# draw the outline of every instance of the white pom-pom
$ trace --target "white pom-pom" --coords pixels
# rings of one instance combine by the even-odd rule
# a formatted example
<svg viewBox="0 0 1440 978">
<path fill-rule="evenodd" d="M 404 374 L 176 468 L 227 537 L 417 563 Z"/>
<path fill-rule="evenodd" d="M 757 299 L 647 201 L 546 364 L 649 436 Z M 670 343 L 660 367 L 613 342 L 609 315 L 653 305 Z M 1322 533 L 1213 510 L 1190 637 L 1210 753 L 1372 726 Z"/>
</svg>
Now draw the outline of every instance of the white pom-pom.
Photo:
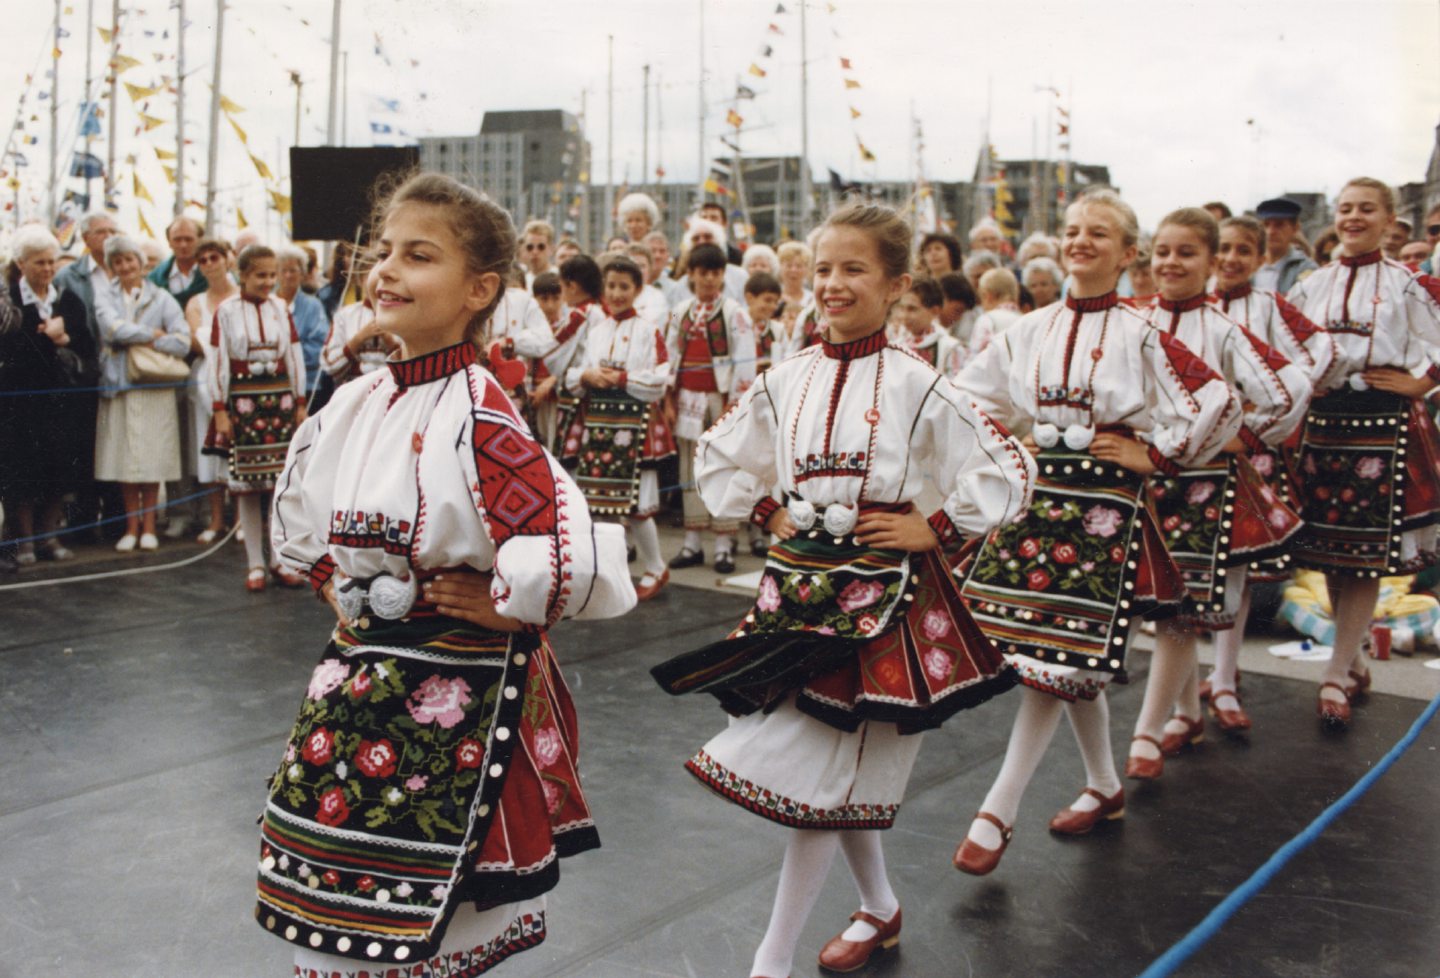
<svg viewBox="0 0 1440 978">
<path fill-rule="evenodd" d="M 347 620 L 354 621 L 359 617 L 364 605 L 365 597 L 364 590 L 348 581 L 343 584 L 337 584 L 334 589 L 336 601 Z"/>
<path fill-rule="evenodd" d="M 1349 384 L 1351 388 L 1357 391 L 1363 391 L 1369 389 L 1369 385 L 1364 379 L 1362 374 L 1357 373 L 1351 375 L 1349 379 Z"/>
<path fill-rule="evenodd" d="M 808 530 L 814 526 L 817 514 L 814 506 L 810 501 L 803 499 L 791 499 L 787 505 L 787 510 L 792 521 L 799 530 Z"/>
<path fill-rule="evenodd" d="M 856 509 L 839 503 L 828 505 L 825 511 L 823 521 L 823 526 L 827 533 L 835 537 L 844 537 L 852 532 L 858 521 L 858 513 Z"/>
<path fill-rule="evenodd" d="M 413 606 L 417 593 L 417 584 L 413 575 L 402 579 L 383 573 L 373 581 L 369 588 L 369 605 L 376 615 L 389 620 L 397 620 L 407 615 Z"/>
<path fill-rule="evenodd" d="M 1043 449 L 1049 449 L 1054 447 L 1059 443 L 1060 431 L 1056 425 L 1048 423 L 1041 423 L 1034 426 L 1032 436 L 1037 445 Z"/>
<path fill-rule="evenodd" d="M 1072 424 L 1065 429 L 1064 436 L 1064 441 L 1067 447 L 1075 451 L 1082 451 L 1089 447 L 1093 440 L 1095 433 L 1093 427 L 1077 424 Z"/>
</svg>

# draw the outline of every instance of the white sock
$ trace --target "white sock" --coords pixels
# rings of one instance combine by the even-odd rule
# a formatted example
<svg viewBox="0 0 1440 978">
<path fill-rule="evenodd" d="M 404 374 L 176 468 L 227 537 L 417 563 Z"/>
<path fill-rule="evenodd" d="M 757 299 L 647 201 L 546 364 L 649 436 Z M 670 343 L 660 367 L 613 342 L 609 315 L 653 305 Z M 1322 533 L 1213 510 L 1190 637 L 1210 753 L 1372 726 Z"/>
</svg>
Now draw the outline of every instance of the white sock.
<svg viewBox="0 0 1440 978">
<path fill-rule="evenodd" d="M 1213 641 L 1215 662 L 1210 674 L 1211 690 L 1211 703 L 1215 702 L 1216 690 L 1236 691 L 1238 682 L 1238 660 L 1251 605 L 1251 588 L 1247 582 L 1244 589 L 1233 629 L 1216 632 Z M 1198 705 L 1198 694 L 1195 699 Z"/>
<path fill-rule="evenodd" d="M 686 530 L 682 547 L 683 550 L 687 550 L 699 553 L 702 549 L 701 535 L 699 531 L 690 530 Z"/>
<path fill-rule="evenodd" d="M 1195 675 L 1197 665 L 1194 629 L 1179 624 L 1174 618 L 1158 623 L 1156 648 L 1152 656 L 1151 669 L 1135 731 L 1136 735 L 1147 735 L 1159 742 L 1163 737 L 1165 724 L 1187 678 Z M 1152 760 L 1160 757 L 1160 749 L 1146 740 L 1132 741 L 1130 755 Z"/>
<path fill-rule="evenodd" d="M 1343 687 L 1351 683 L 1347 673 L 1352 669 L 1362 673 L 1368 667 L 1361 659 L 1361 649 L 1371 624 L 1379 591 L 1379 580 L 1374 578 L 1342 579 L 1337 588 L 1332 588 L 1331 597 L 1336 630 L 1333 654 L 1324 673 L 1322 682 L 1333 682 Z M 1321 689 L 1320 697 L 1340 702 L 1343 696 L 1332 688 Z"/>
<path fill-rule="evenodd" d="M 861 899 L 861 909 L 882 921 L 890 921 L 899 909 L 899 904 L 888 879 L 881 842 L 881 832 L 872 830 L 839 831 L 841 849 L 854 879 Z M 861 919 L 851 923 L 842 936 L 849 941 L 863 941 L 874 937 L 877 932 L 873 926 Z"/>
<path fill-rule="evenodd" d="M 993 815 L 1006 825 L 1013 825 L 1022 796 L 1047 750 L 1063 712 L 1063 702 L 1057 698 L 1028 687 L 1021 687 L 1020 703 L 1003 763 L 997 779 L 984 800 L 981 810 Z M 1003 843 L 1000 831 L 990 821 L 977 818 L 972 823 L 966 836 L 986 849 L 996 849 Z"/>
<path fill-rule="evenodd" d="M 796 829 L 791 832 L 785 853 L 770 921 L 749 973 L 774 978 L 786 978 L 790 975 L 795 950 L 805 924 L 823 886 L 840 842 L 840 832 Z"/>
<path fill-rule="evenodd" d="M 240 525 L 244 533 L 244 543 L 248 568 L 266 567 L 264 556 L 264 531 L 260 496 L 253 494 L 244 494 L 237 497 L 237 507 Z"/>
<path fill-rule="evenodd" d="M 637 554 L 646 573 L 657 576 L 665 572 L 666 564 L 661 554 L 657 529 L 653 518 L 633 519 L 631 526 L 632 536 L 637 549 Z"/>
<path fill-rule="evenodd" d="M 735 535 L 719 535 L 717 534 L 715 538 L 715 554 L 717 558 L 723 554 L 733 555 L 735 551 L 736 543 Z"/>
<path fill-rule="evenodd" d="M 1093 701 L 1080 700 L 1065 704 L 1065 710 L 1080 750 L 1086 773 L 1086 785 L 1108 798 L 1120 790 L 1122 786 L 1114 761 L 1109 730 L 1108 700 L 1103 692 Z M 1069 807 L 1079 811 L 1087 811 L 1099 806 L 1099 802 L 1091 795 L 1082 792 L 1080 798 Z"/>
</svg>

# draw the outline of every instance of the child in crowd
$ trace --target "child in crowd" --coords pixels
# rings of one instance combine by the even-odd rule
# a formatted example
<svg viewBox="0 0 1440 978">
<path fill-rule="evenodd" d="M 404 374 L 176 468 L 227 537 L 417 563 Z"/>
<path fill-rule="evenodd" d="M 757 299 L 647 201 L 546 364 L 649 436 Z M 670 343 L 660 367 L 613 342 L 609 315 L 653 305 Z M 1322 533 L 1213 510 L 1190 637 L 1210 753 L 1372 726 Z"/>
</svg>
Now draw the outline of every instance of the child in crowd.
<svg viewBox="0 0 1440 978">
<path fill-rule="evenodd" d="M 719 517 L 760 521 L 776 536 L 752 612 L 728 638 L 651 670 L 667 692 L 711 691 L 735 718 L 686 764 L 691 773 L 726 799 L 790 829 L 771 918 L 749 974 L 785 978 L 807 919 L 839 849 L 858 888 L 861 907 L 848 927 L 825 945 L 819 965 L 844 973 L 863 967 L 877 949 L 895 947 L 901 931 L 900 904 L 889 882 L 878 830 L 893 825 L 919 746 L 919 733 L 1009 687 L 1013 680 L 965 610 L 938 549 L 942 542 L 981 537 L 1027 510 L 1035 468 L 1023 447 L 975 409 L 966 394 L 913 355 L 885 342 L 886 311 L 909 287 L 911 229 L 891 208 L 855 204 L 829 217 L 816 243 L 815 286 L 828 323 L 823 341 L 771 367 L 699 441 L 697 472 L 704 501 Z M 922 485 L 931 478 L 947 490 L 943 507 L 928 519 L 912 505 Z M 771 496 L 778 482 L 786 502 Z"/>
<path fill-rule="evenodd" d="M 650 407 L 663 396 L 670 376 L 670 357 L 658 328 L 639 315 L 633 304 L 643 286 L 643 272 L 627 257 L 618 254 L 607 263 L 604 275 L 604 299 L 608 315 L 585 330 L 580 351 L 564 375 L 564 388 L 582 400 L 578 411 L 582 424 L 575 476 L 593 516 L 600 519 L 628 519 L 644 574 L 635 590 L 639 600 L 649 600 L 665 586 L 669 577 L 654 521 L 660 503 L 657 464 L 676 450 L 666 430 L 656 437 L 650 422 Z"/>
<path fill-rule="evenodd" d="M 565 375 L 579 360 L 586 336 L 590 329 L 605 318 L 605 311 L 600 299 L 603 283 L 599 265 L 589 256 L 578 254 L 562 262 L 559 274 L 562 300 L 568 311 L 563 325 L 553 331 L 548 329 L 541 335 L 527 335 L 522 350 L 528 355 L 539 360 L 549 375 L 558 379 L 554 453 L 568 467 L 572 467 L 580 449 L 580 439 L 583 432 L 583 417 L 580 411 L 580 397 L 563 383 Z"/>
<path fill-rule="evenodd" d="M 917 355 L 944 376 L 953 377 L 964 364 L 964 352 L 959 343 L 938 324 L 938 317 L 943 305 L 943 296 L 939 287 L 932 278 L 922 278 L 914 281 L 895 305 L 899 330 L 893 341 Z"/>
<path fill-rule="evenodd" d="M 775 275 L 764 272 L 751 273 L 745 288 L 747 310 L 754 332 L 756 347 L 756 375 L 762 373 L 794 351 L 787 347 L 788 336 L 784 322 L 775 317 L 782 300 L 782 285 Z M 768 535 L 754 522 L 746 522 L 750 550 L 753 556 L 764 557 L 768 550 Z"/>
<path fill-rule="evenodd" d="M 557 380 L 547 369 L 543 357 L 530 356 L 530 410 L 535 418 L 536 436 L 542 445 L 553 446 L 556 422 L 556 400 L 555 391 Z M 551 341 L 560 327 L 560 320 L 564 305 L 561 293 L 561 283 L 557 272 L 547 271 L 535 277 L 530 291 L 545 318 L 548 336 Z M 527 348 L 523 340 L 517 341 L 517 349 Z M 543 333 L 537 338 L 543 342 L 547 337 Z"/>
<path fill-rule="evenodd" d="M 385 205 L 371 287 L 380 326 L 401 344 L 400 358 L 346 386 L 297 432 L 276 497 L 273 539 L 281 560 L 332 604 L 338 622 L 313 674 L 263 810 L 256 919 L 263 928 L 295 945 L 295 974 L 325 978 L 381 973 L 396 978 L 475 973 L 545 940 L 545 894 L 559 881 L 558 861 L 599 845 L 578 773 L 574 708 L 545 634 L 560 618 L 611 618 L 634 603 L 618 529 L 593 523 L 573 482 L 533 438 L 506 394 L 476 359 L 516 245 L 509 216 L 482 195 L 440 175 L 421 174 L 406 181 Z"/>
<path fill-rule="evenodd" d="M 274 251 L 262 245 L 251 245 L 238 256 L 240 295 L 221 301 L 214 313 L 209 341 L 212 368 L 210 378 L 214 433 L 208 448 L 229 453 L 229 491 L 236 500 L 247 560 L 246 590 L 261 591 L 266 585 L 265 539 L 261 498 L 275 489 L 295 427 L 306 419 L 304 353 L 284 302 L 272 295 L 279 269 Z M 277 558 L 273 566 L 278 580 L 289 586 L 303 586 L 304 578 L 286 570 Z"/>
<path fill-rule="evenodd" d="M 668 323 L 670 305 L 663 292 L 652 282 L 651 265 L 653 258 L 651 250 L 643 241 L 628 243 L 624 252 L 641 270 L 646 284 L 642 288 L 635 304 L 636 312 L 657 328 L 663 331 Z"/>
<path fill-rule="evenodd" d="M 1013 273 L 1003 267 L 986 271 L 980 278 L 978 292 L 983 313 L 976 321 L 969 344 L 968 356 L 975 356 L 982 352 L 994 338 L 1012 325 L 1021 317 L 1019 305 L 1019 285 Z"/>
<path fill-rule="evenodd" d="M 719 574 L 733 574 L 737 520 L 713 516 L 702 501 L 695 481 L 694 454 L 698 439 L 752 383 L 756 369 L 756 336 L 747 313 L 739 304 L 723 295 L 727 271 L 725 251 L 715 244 L 699 244 L 690 249 L 686 265 L 693 298 L 672 310 L 666 337 L 671 362 L 677 365 L 670 415 L 679 445 L 685 533 L 682 549 L 668 564 L 675 569 L 699 565 L 705 561 L 701 536 L 707 529 L 715 534 L 714 567 Z"/>
<path fill-rule="evenodd" d="M 939 318 L 941 327 L 962 343 L 968 346 L 974 323 L 979 315 L 979 300 L 968 279 L 961 272 L 944 273 L 938 280 L 944 300 Z"/>
</svg>

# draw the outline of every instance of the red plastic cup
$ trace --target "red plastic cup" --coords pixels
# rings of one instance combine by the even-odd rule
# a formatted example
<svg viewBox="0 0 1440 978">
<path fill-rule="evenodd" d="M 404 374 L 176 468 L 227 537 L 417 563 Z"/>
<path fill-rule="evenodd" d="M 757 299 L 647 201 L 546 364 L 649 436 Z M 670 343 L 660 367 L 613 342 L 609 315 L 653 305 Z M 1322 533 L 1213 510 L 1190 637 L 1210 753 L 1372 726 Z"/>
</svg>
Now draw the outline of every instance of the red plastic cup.
<svg viewBox="0 0 1440 978">
<path fill-rule="evenodd" d="M 1371 633 L 1371 657 L 1378 660 L 1389 660 L 1391 653 L 1391 629 L 1386 626 L 1377 624 L 1372 626 Z"/>
</svg>

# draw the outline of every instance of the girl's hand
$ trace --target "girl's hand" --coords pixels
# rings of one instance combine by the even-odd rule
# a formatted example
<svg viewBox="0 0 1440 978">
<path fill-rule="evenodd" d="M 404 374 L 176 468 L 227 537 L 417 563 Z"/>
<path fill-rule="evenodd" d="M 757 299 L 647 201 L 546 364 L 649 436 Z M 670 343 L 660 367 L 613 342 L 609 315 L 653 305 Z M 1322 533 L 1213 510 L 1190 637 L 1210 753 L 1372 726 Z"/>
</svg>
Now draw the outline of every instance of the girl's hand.
<svg viewBox="0 0 1440 978">
<path fill-rule="evenodd" d="M 1375 368 L 1363 372 L 1362 377 L 1370 387 L 1412 398 L 1421 398 L 1434 386 L 1434 382 L 1427 376 L 1415 377 L 1406 371 L 1394 368 Z"/>
<path fill-rule="evenodd" d="M 592 389 L 611 389 L 618 385 L 621 372 L 612 368 L 596 367 L 591 367 L 582 372 L 581 379 L 583 385 Z"/>
<path fill-rule="evenodd" d="M 794 523 L 786 509 L 782 507 L 771 514 L 767 520 L 765 526 L 766 531 L 774 535 L 781 540 L 788 540 L 794 537 L 798 532 L 798 528 Z"/>
<path fill-rule="evenodd" d="M 294 422 L 297 426 L 303 423 L 308 416 L 308 409 L 306 404 L 302 402 L 297 405 L 294 412 Z"/>
<path fill-rule="evenodd" d="M 1022 446 L 1034 456 L 1039 456 L 1041 450 L 1037 443 L 1034 439 L 1032 434 L 1026 434 L 1021 440 Z"/>
<path fill-rule="evenodd" d="M 1234 455 L 1246 454 L 1250 451 L 1241 438 L 1237 436 L 1228 441 L 1224 448 L 1224 452 Z"/>
<path fill-rule="evenodd" d="M 232 423 L 227 411 L 223 410 L 214 413 L 213 418 L 217 435 L 223 436 L 227 438 L 232 435 Z"/>
<path fill-rule="evenodd" d="M 1096 458 L 1117 464 L 1139 474 L 1146 475 L 1154 473 L 1155 468 L 1148 456 L 1146 445 L 1140 441 L 1113 433 L 1100 433 L 1095 436 L 1089 450 Z"/>
<path fill-rule="evenodd" d="M 449 571 L 423 583 L 423 591 L 425 598 L 435 604 L 440 614 L 470 622 L 495 631 L 514 632 L 524 627 L 524 623 L 516 619 L 501 615 L 496 610 L 490 591 L 492 576 L 469 570 Z"/>
<path fill-rule="evenodd" d="M 557 379 L 553 375 L 537 383 L 531 393 L 530 398 L 532 404 L 537 405 L 544 403 L 552 398 Z"/>
<path fill-rule="evenodd" d="M 901 550 L 909 552 L 924 552 L 938 547 L 940 542 L 924 516 L 913 508 L 905 513 L 874 512 L 862 514 L 857 523 L 855 535 L 860 543 L 876 548 Z"/>
<path fill-rule="evenodd" d="M 333 579 L 323 585 L 320 592 L 321 596 L 330 606 L 336 615 L 338 623 L 341 627 L 349 627 L 351 623 L 344 614 L 335 596 L 335 586 Z"/>
<path fill-rule="evenodd" d="M 665 420 L 669 426 L 674 427 L 678 420 L 678 404 L 677 400 L 678 396 L 672 392 L 664 396 L 662 403 L 662 412 Z"/>
</svg>

